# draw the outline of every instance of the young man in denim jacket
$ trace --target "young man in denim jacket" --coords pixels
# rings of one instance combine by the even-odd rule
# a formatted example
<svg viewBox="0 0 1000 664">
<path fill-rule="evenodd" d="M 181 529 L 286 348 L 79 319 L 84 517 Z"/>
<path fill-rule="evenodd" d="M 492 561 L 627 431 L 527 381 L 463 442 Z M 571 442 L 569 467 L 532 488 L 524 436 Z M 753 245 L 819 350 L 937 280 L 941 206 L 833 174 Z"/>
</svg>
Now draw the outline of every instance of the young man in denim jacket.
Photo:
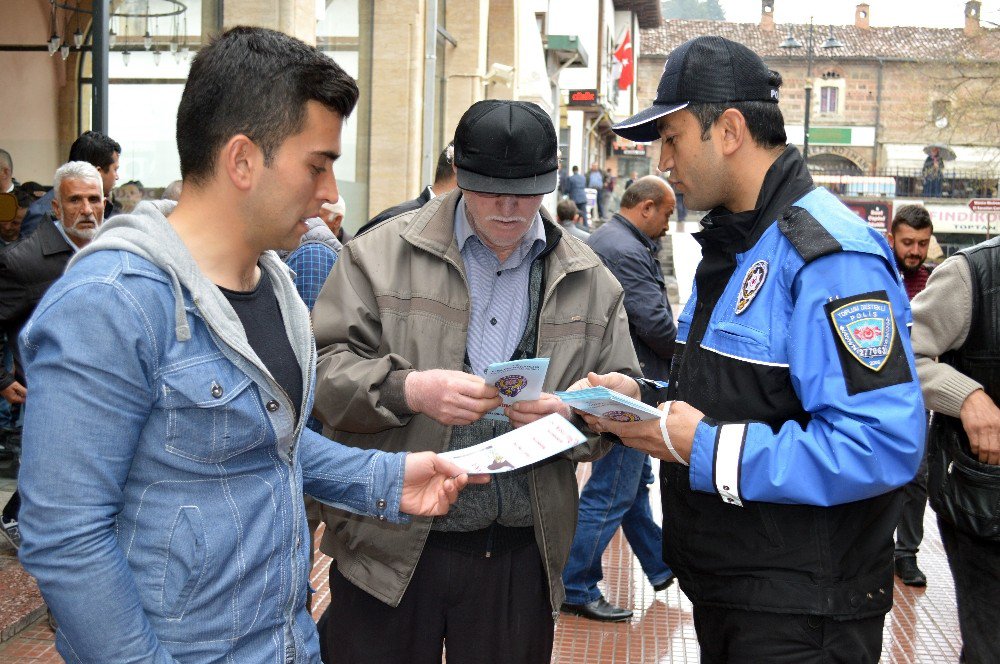
<svg viewBox="0 0 1000 664">
<path fill-rule="evenodd" d="M 168 222 L 161 208 L 144 201 L 132 215 L 122 215 L 70 264 L 67 274 L 51 288 L 20 336 L 32 391 L 26 413 L 22 475 L 22 562 L 37 581 L 58 623 L 56 646 L 68 662 L 319 662 L 316 628 L 304 607 L 310 573 L 303 494 L 388 522 L 407 521 L 405 514 L 443 514 L 467 480 L 459 469 L 432 454 L 393 454 L 345 448 L 304 428 L 311 407 L 316 359 L 308 315 L 288 271 L 270 248 L 292 249 L 323 203 L 339 197 L 331 165 L 340 153 L 342 123 L 354 107 L 358 92 L 355 82 L 318 50 L 275 31 L 240 27 L 224 33 L 195 57 L 178 112 L 178 147 L 185 186 Z"/>
</svg>

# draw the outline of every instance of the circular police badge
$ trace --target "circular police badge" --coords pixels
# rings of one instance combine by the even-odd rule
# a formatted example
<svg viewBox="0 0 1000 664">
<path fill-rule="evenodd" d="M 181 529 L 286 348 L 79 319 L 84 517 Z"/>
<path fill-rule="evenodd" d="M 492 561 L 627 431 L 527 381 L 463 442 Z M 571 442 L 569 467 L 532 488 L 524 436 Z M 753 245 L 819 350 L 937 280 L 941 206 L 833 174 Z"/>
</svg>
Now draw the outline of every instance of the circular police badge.
<svg viewBox="0 0 1000 664">
<path fill-rule="evenodd" d="M 748 270 L 743 280 L 738 294 L 738 298 L 735 310 L 735 314 L 740 314 L 748 308 L 752 301 L 763 285 L 767 275 L 768 269 L 768 261 L 760 260 L 752 264 Z"/>
</svg>

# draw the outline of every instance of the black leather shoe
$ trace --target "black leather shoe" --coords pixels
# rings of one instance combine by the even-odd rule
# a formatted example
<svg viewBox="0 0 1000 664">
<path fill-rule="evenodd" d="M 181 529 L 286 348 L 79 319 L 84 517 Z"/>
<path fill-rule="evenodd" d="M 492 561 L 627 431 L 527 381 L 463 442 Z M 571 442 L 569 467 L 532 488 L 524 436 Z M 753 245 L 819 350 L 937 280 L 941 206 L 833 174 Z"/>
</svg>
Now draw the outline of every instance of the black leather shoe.
<svg viewBox="0 0 1000 664">
<path fill-rule="evenodd" d="M 606 622 L 620 622 L 629 620 L 633 616 L 633 611 L 617 607 L 611 604 L 602 596 L 598 599 L 586 604 L 577 605 L 573 604 L 563 603 L 561 611 L 568 614 L 578 616 L 595 621 Z"/>
<path fill-rule="evenodd" d="M 900 578 L 905 585 L 915 587 L 925 587 L 927 584 L 927 578 L 917 565 L 916 557 L 908 556 L 895 559 L 894 563 L 896 576 Z"/>
<path fill-rule="evenodd" d="M 676 578 L 672 574 L 671 576 L 657 584 L 653 585 L 654 591 L 662 591 L 671 586 Z"/>
</svg>

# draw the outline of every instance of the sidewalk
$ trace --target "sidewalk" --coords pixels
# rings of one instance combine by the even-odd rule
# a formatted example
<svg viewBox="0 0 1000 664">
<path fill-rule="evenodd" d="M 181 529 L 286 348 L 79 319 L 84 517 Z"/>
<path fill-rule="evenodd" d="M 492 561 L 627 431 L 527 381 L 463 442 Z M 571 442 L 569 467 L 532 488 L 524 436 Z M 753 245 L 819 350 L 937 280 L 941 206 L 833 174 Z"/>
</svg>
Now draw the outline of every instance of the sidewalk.
<svg viewBox="0 0 1000 664">
<path fill-rule="evenodd" d="M 635 615 L 629 623 L 602 624 L 575 617 L 561 616 L 556 629 L 553 664 L 669 664 L 693 663 L 699 660 L 690 603 L 675 584 L 663 592 L 655 593 L 644 576 L 636 559 L 619 531 L 604 555 L 605 581 L 601 590 L 612 603 L 634 609 Z M 952 581 L 938 533 L 934 513 L 928 509 L 925 519 L 925 537 L 919 557 L 921 567 L 928 577 L 928 589 L 912 589 L 897 582 L 895 586 L 895 605 L 886 622 L 882 662 L 888 664 L 939 664 L 957 661 L 960 644 Z M 53 636 L 46 623 L 43 608 L 32 625 L 11 639 L 0 644 L 0 661 L 4 664 L 37 664 L 62 661 L 54 649 Z M 328 578 L 330 559 L 319 554 L 313 571 L 312 582 L 318 592 L 314 600 L 314 617 L 318 618 L 329 602 Z M 8 573 L 12 565 L 24 577 L 17 562 L 8 555 L 0 559 L 0 608 L 23 592 L 31 602 L 31 589 L 18 590 L 8 586 Z M 655 518 L 660 519 L 659 495 L 655 484 L 651 492 Z M 581 479 L 589 474 L 589 466 L 581 466 Z"/>
</svg>

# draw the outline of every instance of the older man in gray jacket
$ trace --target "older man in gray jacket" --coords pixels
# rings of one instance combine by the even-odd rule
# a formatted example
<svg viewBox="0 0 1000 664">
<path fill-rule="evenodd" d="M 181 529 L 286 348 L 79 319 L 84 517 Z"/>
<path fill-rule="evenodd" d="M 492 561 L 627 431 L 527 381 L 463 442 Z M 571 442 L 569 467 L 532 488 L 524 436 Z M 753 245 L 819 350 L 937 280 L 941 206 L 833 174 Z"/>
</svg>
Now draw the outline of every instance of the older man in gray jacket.
<svg viewBox="0 0 1000 664">
<path fill-rule="evenodd" d="M 541 206 L 541 197 L 556 188 L 557 138 L 550 118 L 532 103 L 490 100 L 474 104 L 459 122 L 454 142 L 459 189 L 375 228 L 346 245 L 313 311 L 320 354 L 316 409 L 327 434 L 346 444 L 388 450 L 452 450 L 472 446 L 554 411 L 572 419 L 569 409 L 550 393 L 507 409 L 510 423 L 481 417 L 501 403 L 496 388 L 484 382 L 485 367 L 494 362 L 538 357 L 550 359 L 544 390 L 565 389 L 588 372 L 618 368 L 636 376 L 639 368 L 629 337 L 622 290 L 591 250 L 569 239 Z M 448 662 L 550 662 L 554 621 L 564 596 L 561 575 L 573 536 L 577 510 L 575 462 L 597 458 L 609 445 L 593 434 L 583 445 L 527 468 L 498 475 L 486 490 L 473 490 L 443 518 L 413 520 L 405 526 L 363 522 L 340 510 L 324 510 L 327 528 L 322 547 L 337 562 L 331 569 L 331 613 L 323 636 L 325 662 L 440 663 L 446 639 Z"/>
</svg>

